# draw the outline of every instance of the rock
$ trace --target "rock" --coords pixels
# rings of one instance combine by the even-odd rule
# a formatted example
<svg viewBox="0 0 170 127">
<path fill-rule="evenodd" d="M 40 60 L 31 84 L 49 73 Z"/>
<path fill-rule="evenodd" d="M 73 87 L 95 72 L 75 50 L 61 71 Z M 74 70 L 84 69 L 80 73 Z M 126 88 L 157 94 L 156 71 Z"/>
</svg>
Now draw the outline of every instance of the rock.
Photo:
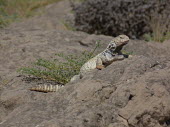
<svg viewBox="0 0 170 127">
<path fill-rule="evenodd" d="M 74 83 L 69 83 L 62 89 L 57 92 L 51 93 L 45 93 L 29 91 L 29 88 L 33 85 L 39 84 L 37 80 L 33 80 L 25 82 L 21 76 L 16 71 L 18 67 L 30 65 L 35 59 L 42 57 L 50 59 L 57 53 L 62 52 L 66 54 L 77 54 L 84 50 L 91 50 L 95 45 L 95 40 L 101 40 L 102 45 L 97 52 L 103 51 L 111 37 L 100 35 L 89 35 L 82 32 L 50 29 L 42 30 L 31 30 L 27 28 L 20 29 L 20 23 L 16 23 L 15 28 L 11 27 L 1 30 L 0 43 L 1 47 L 0 54 L 0 83 L 7 79 L 6 85 L 0 84 L 0 127 L 17 127 L 21 126 L 28 127 L 170 127 L 170 68 L 169 49 L 170 43 L 161 44 L 159 43 L 147 43 L 143 41 L 135 40 L 130 41 L 128 45 L 124 48 L 128 52 L 133 52 L 132 57 L 121 61 L 114 62 L 106 68 L 101 70 L 95 70 Z M 80 45 L 80 41 L 87 45 L 89 46 Z M 26 22 L 23 27 L 30 26 Z M 9 36 L 11 39 L 2 39 Z M 50 11 L 52 13 L 53 11 L 52 6 Z"/>
</svg>

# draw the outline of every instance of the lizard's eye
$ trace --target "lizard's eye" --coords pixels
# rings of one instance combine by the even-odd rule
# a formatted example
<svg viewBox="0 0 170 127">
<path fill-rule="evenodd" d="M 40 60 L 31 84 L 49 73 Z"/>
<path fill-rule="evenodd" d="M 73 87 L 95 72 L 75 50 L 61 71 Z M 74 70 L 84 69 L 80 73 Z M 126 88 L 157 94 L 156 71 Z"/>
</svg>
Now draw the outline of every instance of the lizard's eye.
<svg viewBox="0 0 170 127">
<path fill-rule="evenodd" d="M 109 45 L 109 49 L 114 49 L 117 48 L 113 45 Z"/>
</svg>

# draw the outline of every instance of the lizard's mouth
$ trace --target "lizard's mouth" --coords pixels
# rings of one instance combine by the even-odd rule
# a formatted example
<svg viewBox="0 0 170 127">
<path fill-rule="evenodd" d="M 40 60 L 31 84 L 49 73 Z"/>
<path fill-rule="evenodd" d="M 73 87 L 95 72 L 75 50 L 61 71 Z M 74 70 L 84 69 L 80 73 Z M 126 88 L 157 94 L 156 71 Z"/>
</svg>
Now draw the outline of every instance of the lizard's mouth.
<svg viewBox="0 0 170 127">
<path fill-rule="evenodd" d="M 126 41 L 123 43 L 126 45 L 129 41 L 130 40 Z"/>
<path fill-rule="evenodd" d="M 117 47 L 116 48 L 115 52 L 120 52 L 118 51 L 122 50 L 123 46 L 127 44 L 128 44 L 129 40 L 122 43 L 122 44 Z"/>
<path fill-rule="evenodd" d="M 124 42 L 119 46 L 123 46 L 127 44 L 128 44 L 129 40 Z"/>
</svg>

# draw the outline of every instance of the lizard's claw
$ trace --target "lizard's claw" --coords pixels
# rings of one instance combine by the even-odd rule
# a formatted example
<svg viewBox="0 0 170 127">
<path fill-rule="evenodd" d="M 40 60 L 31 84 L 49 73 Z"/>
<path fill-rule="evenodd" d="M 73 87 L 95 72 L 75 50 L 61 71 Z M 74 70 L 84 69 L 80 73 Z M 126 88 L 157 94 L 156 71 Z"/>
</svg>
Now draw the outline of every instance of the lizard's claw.
<svg viewBox="0 0 170 127">
<path fill-rule="evenodd" d="M 135 57 L 132 55 L 128 55 L 128 59 L 129 58 Z"/>
<path fill-rule="evenodd" d="M 96 68 L 100 70 L 104 68 L 106 68 L 102 65 L 97 65 Z"/>
</svg>

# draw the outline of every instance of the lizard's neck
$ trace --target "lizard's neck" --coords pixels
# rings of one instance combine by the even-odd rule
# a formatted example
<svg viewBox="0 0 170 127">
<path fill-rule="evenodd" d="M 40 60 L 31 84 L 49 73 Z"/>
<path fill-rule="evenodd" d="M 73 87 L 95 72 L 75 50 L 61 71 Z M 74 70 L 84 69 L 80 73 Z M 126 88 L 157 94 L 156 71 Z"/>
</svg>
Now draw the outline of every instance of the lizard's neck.
<svg viewBox="0 0 170 127">
<path fill-rule="evenodd" d="M 114 49 L 111 48 L 111 49 L 107 47 L 103 52 L 104 53 L 110 54 L 113 55 L 111 54 L 116 54 L 120 52 L 121 52 L 121 51 L 123 47 L 124 46 L 119 46 Z"/>
<path fill-rule="evenodd" d="M 120 46 L 116 48 L 114 52 L 117 53 L 121 52 L 121 51 L 123 47 L 124 46 Z"/>
<path fill-rule="evenodd" d="M 111 49 L 106 48 L 102 53 L 102 55 L 106 56 L 109 55 L 113 56 L 117 53 L 116 52 L 109 50 Z"/>
</svg>

